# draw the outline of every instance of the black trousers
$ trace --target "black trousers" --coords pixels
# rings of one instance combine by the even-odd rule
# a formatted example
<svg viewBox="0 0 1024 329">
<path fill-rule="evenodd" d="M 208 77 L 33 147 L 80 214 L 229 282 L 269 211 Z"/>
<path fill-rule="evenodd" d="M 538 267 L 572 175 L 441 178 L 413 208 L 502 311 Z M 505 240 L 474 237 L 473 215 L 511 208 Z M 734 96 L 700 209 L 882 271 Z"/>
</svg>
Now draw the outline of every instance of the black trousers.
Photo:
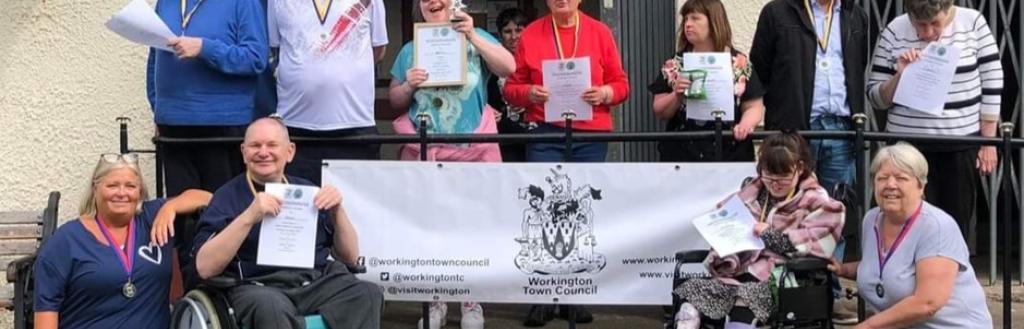
<svg viewBox="0 0 1024 329">
<path fill-rule="evenodd" d="M 258 329 L 300 329 L 305 327 L 304 315 L 320 314 L 329 328 L 336 329 L 379 329 L 383 300 L 383 295 L 380 287 L 370 282 L 358 280 L 341 262 L 331 262 L 322 270 L 283 270 L 267 275 L 246 280 L 246 283 L 229 289 L 228 296 L 243 328 Z"/>
<path fill-rule="evenodd" d="M 976 228 L 977 220 L 973 217 L 976 207 L 976 193 L 980 176 L 976 168 L 976 161 L 978 148 L 974 147 L 965 150 L 945 151 L 922 151 L 929 165 L 928 183 L 925 188 L 925 200 L 945 211 L 955 219 L 966 241 L 973 241 L 969 238 Z"/>
<path fill-rule="evenodd" d="M 165 173 L 165 185 L 168 197 L 175 196 L 188 189 L 202 189 L 212 193 L 226 182 L 244 171 L 244 165 L 242 161 L 240 149 L 238 144 L 229 145 L 194 145 L 166 146 L 161 149 Z M 179 138 L 226 137 L 244 137 L 246 126 L 179 126 L 157 125 L 160 136 Z"/>
<path fill-rule="evenodd" d="M 380 144 L 339 144 L 335 145 L 321 144 L 303 144 L 297 141 L 296 154 L 292 162 L 286 166 L 286 174 L 301 177 L 309 180 L 317 186 L 321 186 L 321 179 L 322 161 L 343 159 L 350 160 L 380 160 Z M 298 128 L 288 127 L 289 135 L 293 137 L 342 137 L 364 135 L 376 135 L 377 131 L 376 127 L 368 127 L 323 131 L 317 131 Z"/>
</svg>

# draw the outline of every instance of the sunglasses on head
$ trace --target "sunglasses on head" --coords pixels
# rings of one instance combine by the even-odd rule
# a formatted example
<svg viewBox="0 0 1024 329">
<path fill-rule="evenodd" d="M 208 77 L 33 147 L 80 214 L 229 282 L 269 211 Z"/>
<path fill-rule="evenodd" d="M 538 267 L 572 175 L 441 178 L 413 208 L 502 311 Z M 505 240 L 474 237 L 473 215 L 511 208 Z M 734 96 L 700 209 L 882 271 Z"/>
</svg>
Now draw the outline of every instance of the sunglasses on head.
<svg viewBox="0 0 1024 329">
<path fill-rule="evenodd" d="M 105 153 L 100 156 L 100 158 L 102 161 L 113 164 L 121 162 L 130 163 L 138 163 L 138 155 L 134 153 L 121 154 L 119 153 Z"/>
</svg>

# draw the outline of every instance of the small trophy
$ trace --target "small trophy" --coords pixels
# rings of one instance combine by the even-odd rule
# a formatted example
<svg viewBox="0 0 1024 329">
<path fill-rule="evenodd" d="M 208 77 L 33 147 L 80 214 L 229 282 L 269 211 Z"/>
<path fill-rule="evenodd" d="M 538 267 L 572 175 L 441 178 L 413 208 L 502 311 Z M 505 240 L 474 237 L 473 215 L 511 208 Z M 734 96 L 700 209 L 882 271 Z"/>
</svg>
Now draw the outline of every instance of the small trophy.
<svg viewBox="0 0 1024 329">
<path fill-rule="evenodd" d="M 451 23 L 457 23 L 462 21 L 462 19 L 456 18 L 456 13 L 464 11 L 467 7 L 462 0 L 453 0 L 449 9 L 451 12 Z"/>
</svg>

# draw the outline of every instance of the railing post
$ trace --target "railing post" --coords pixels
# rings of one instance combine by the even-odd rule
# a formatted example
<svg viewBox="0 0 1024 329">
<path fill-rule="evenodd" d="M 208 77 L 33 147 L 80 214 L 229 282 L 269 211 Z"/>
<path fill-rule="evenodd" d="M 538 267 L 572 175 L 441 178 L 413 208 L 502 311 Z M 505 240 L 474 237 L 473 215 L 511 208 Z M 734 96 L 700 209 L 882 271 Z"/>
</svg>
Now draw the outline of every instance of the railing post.
<svg viewBox="0 0 1024 329">
<path fill-rule="evenodd" d="M 427 151 L 428 145 L 427 138 L 428 134 L 427 134 L 429 126 L 431 123 L 431 118 L 429 114 L 421 113 L 416 116 L 419 122 L 418 130 L 420 149 L 420 156 L 419 154 L 420 161 L 427 161 Z M 424 327 L 426 329 L 430 328 Z"/>
<path fill-rule="evenodd" d="M 868 117 L 863 113 L 857 113 L 852 116 L 855 132 L 853 146 L 854 150 L 855 168 L 855 174 L 854 187 L 859 195 L 861 205 L 856 208 L 854 213 L 857 217 L 858 222 L 863 218 L 864 212 L 870 205 L 870 199 L 866 190 L 865 164 L 867 160 L 864 144 L 865 140 L 864 135 L 865 127 Z M 865 301 L 858 297 L 857 306 L 858 320 L 865 320 L 866 308 Z M 861 238 L 858 234 L 857 238 Z"/>
<path fill-rule="evenodd" d="M 567 111 L 562 113 L 562 117 L 564 118 L 565 143 L 564 158 L 564 162 L 572 162 L 573 154 L 573 121 L 576 115 L 573 111 Z"/>
<path fill-rule="evenodd" d="M 430 123 L 430 115 L 426 113 L 419 113 L 416 117 L 419 122 L 418 128 L 419 144 L 420 148 L 419 151 L 419 160 L 424 162 L 427 161 L 428 144 L 427 139 L 428 126 Z M 431 329 L 430 316 L 430 302 L 421 302 L 421 309 L 422 329 Z"/>
<path fill-rule="evenodd" d="M 723 117 L 725 114 L 725 112 L 718 110 L 711 112 L 715 120 L 715 138 L 714 142 L 715 146 L 715 161 L 722 161 L 723 153 Z"/>
<path fill-rule="evenodd" d="M 155 193 L 157 198 L 161 198 L 165 197 L 164 184 L 165 186 L 165 176 L 163 160 L 163 147 L 161 142 L 159 142 L 157 138 L 154 138 L 155 152 L 155 157 L 154 157 L 156 177 L 155 180 L 156 191 Z"/>
<path fill-rule="evenodd" d="M 1013 193 L 1011 184 L 1010 169 L 1012 165 L 1012 135 L 1014 128 L 1014 123 L 1006 122 L 1000 125 L 1003 139 L 1002 152 L 1003 169 L 1002 186 L 1002 190 L 1004 194 L 1002 214 L 1003 246 L 1003 274 L 1002 272 L 1003 279 L 1002 283 L 1003 289 L 1003 328 L 1011 328 L 1012 314 L 1011 301 L 1012 297 L 1011 292 L 1011 287 L 1012 275 L 1011 264 L 1012 233 L 1011 235 L 1012 197 Z"/>
<path fill-rule="evenodd" d="M 115 118 L 119 125 L 119 146 L 120 154 L 126 154 L 129 152 L 128 137 L 128 130 L 127 126 L 131 119 L 127 117 L 122 116 L 122 117 Z"/>
</svg>

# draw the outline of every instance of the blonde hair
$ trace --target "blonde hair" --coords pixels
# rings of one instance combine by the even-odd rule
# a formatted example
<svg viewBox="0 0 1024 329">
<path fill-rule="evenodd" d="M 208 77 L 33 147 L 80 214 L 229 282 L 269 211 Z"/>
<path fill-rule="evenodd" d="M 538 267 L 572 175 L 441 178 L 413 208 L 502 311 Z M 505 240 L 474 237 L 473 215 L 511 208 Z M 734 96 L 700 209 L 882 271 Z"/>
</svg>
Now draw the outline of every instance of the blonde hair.
<svg viewBox="0 0 1024 329">
<path fill-rule="evenodd" d="M 929 170 L 927 161 L 923 154 L 913 146 L 904 142 L 898 142 L 898 143 L 881 148 L 875 156 L 871 164 L 871 173 L 873 178 L 880 169 L 882 165 L 889 163 L 899 169 L 908 173 L 917 178 L 921 186 L 926 185 Z"/>
<path fill-rule="evenodd" d="M 116 161 L 112 162 L 105 160 L 101 158 L 98 162 L 93 171 L 88 187 L 79 207 L 79 215 L 95 216 L 97 212 L 95 190 L 96 185 L 113 170 L 125 168 L 131 170 L 138 179 L 140 195 L 136 207 L 137 211 L 141 210 L 142 202 L 149 199 L 148 191 L 143 181 L 143 177 L 139 168 L 137 162 L 131 162 L 119 157 Z"/>
</svg>

